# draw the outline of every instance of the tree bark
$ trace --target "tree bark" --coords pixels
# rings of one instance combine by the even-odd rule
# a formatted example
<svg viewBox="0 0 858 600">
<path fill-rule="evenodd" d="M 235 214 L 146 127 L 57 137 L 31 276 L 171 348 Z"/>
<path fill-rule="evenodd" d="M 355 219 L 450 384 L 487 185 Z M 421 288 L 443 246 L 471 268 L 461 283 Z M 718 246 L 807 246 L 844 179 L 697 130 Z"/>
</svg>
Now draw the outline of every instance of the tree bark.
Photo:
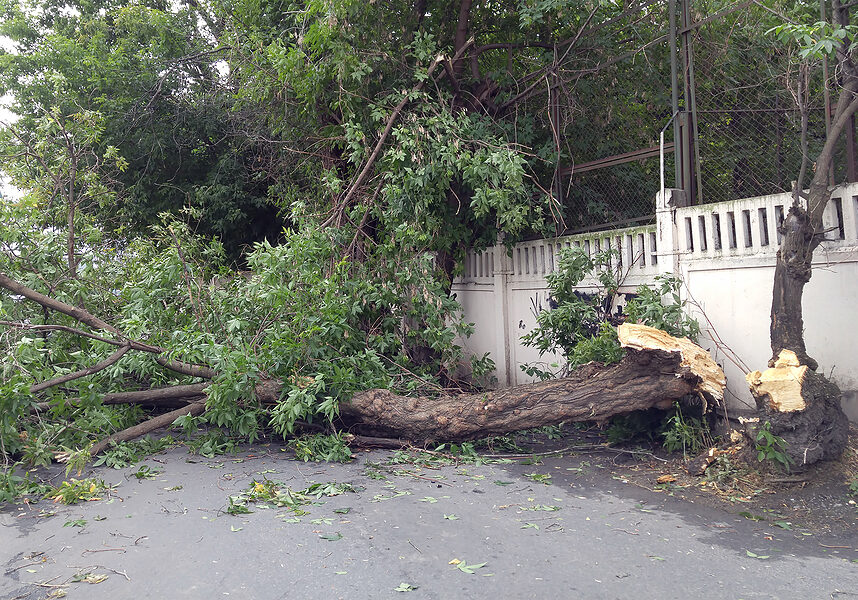
<svg viewBox="0 0 858 600">
<path fill-rule="evenodd" d="M 803 336 L 804 328 L 802 306 L 803 289 L 811 277 L 811 265 L 815 234 L 811 219 L 806 210 L 799 206 L 793 205 L 789 210 L 782 227 L 783 236 L 782 243 L 777 255 L 773 287 L 773 298 L 771 312 L 770 337 L 772 353 L 768 366 L 773 366 L 780 352 L 785 349 L 793 351 L 802 363 L 815 370 L 819 364 L 807 354 Z"/>
<path fill-rule="evenodd" d="M 811 278 L 813 252 L 824 239 L 823 214 L 831 196 L 828 178 L 838 140 L 858 108 L 858 75 L 848 49 L 842 43 L 837 49 L 837 59 L 842 78 L 842 85 L 831 126 L 822 149 L 817 158 L 808 194 L 803 193 L 803 180 L 807 164 L 806 153 L 794 191 L 795 200 L 780 230 L 783 237 L 776 261 L 771 311 L 770 338 L 772 353 L 769 366 L 776 369 L 785 350 L 795 357 L 796 366 L 809 367 L 800 396 L 804 405 L 801 409 L 783 411 L 766 402 L 755 387 L 754 379 L 759 372 L 749 373 L 748 378 L 762 418 L 770 422 L 772 433 L 781 437 L 787 442 L 786 452 L 801 466 L 818 461 L 839 456 L 845 447 L 847 435 L 842 434 L 848 422 L 840 404 L 841 392 L 837 385 L 816 372 L 818 362 L 808 355 L 805 347 L 802 299 L 804 287 Z M 848 22 L 848 14 L 838 0 L 833 0 L 834 19 L 841 27 Z M 806 146 L 806 118 L 803 118 L 802 145 Z M 807 208 L 801 207 L 800 197 L 806 198 Z M 750 430 L 751 442 L 756 433 Z"/>
<path fill-rule="evenodd" d="M 353 430 L 371 435 L 405 438 L 416 444 L 444 441 L 463 441 L 564 422 L 587 421 L 603 421 L 615 415 L 652 408 L 669 408 L 673 402 L 698 391 L 701 378 L 688 366 L 683 366 L 681 353 L 657 349 L 636 350 L 630 348 L 621 362 L 607 366 L 597 363 L 590 363 L 575 370 L 568 377 L 473 395 L 411 398 L 399 396 L 387 390 L 373 390 L 357 393 L 351 400 L 340 405 L 341 419 Z"/>
<path fill-rule="evenodd" d="M 123 430 L 104 439 L 94 445 L 90 450 L 90 456 L 95 456 L 106 449 L 112 443 L 117 443 L 132 440 L 158 429 L 171 425 L 177 418 L 189 414 L 195 416 L 202 414 L 206 409 L 205 402 L 196 402 L 170 412 L 159 415 L 136 425 Z"/>
</svg>

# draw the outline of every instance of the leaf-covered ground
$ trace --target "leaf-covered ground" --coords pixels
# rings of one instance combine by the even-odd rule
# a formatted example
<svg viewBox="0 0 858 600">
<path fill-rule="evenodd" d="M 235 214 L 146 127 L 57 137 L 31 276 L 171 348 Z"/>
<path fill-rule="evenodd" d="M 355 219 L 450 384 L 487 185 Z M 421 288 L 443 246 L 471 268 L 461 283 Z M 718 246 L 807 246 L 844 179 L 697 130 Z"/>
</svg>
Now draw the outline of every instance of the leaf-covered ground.
<svg viewBox="0 0 858 600">
<path fill-rule="evenodd" d="M 56 499 L 0 507 L 4 552 L 0 596 L 9 598 L 80 597 L 219 597 L 227 594 L 261 598 L 346 597 L 393 597 L 412 592 L 415 598 L 486 597 L 541 598 L 558 589 L 572 590 L 580 597 L 617 597 L 635 592 L 645 597 L 750 597 L 764 592 L 779 597 L 819 597 L 858 587 L 858 511 L 845 482 L 856 472 L 855 445 L 844 460 L 816 470 L 806 482 L 771 484 L 760 475 L 741 474 L 735 485 L 682 475 L 682 459 L 639 444 L 605 449 L 602 431 L 565 428 L 493 440 L 493 448 L 448 447 L 431 451 L 358 451 L 350 463 L 304 463 L 280 443 L 263 441 L 252 446 L 232 446 L 209 435 L 190 453 L 186 447 L 170 447 L 134 464 L 114 469 L 106 463 L 77 475 L 55 471 Z M 698 576 L 703 573 L 720 573 L 716 579 Z"/>
</svg>

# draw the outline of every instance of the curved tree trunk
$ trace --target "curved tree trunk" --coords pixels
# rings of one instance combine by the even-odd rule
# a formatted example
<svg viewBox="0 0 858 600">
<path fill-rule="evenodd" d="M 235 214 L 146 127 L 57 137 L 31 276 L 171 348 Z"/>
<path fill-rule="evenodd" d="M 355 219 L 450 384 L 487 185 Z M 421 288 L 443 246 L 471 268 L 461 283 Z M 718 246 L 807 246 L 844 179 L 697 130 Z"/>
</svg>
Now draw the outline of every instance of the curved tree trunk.
<svg viewBox="0 0 858 600">
<path fill-rule="evenodd" d="M 444 441 L 463 441 L 564 422 L 601 421 L 620 414 L 652 408 L 669 408 L 673 402 L 701 390 L 702 377 L 694 372 L 694 366 L 684 365 L 681 353 L 658 349 L 629 349 L 621 362 L 611 365 L 590 363 L 575 370 L 567 377 L 478 394 L 435 398 L 399 396 L 387 390 L 373 390 L 357 393 L 351 400 L 340 405 L 340 415 L 346 425 L 361 433 L 404 438 L 416 444 Z"/>
<path fill-rule="evenodd" d="M 806 366 L 810 373 L 797 382 L 800 405 L 773 401 L 774 395 L 754 384 L 762 377 L 778 377 L 773 367 L 764 373 L 755 372 L 748 375 L 762 420 L 771 423 L 771 432 L 788 442 L 787 452 L 800 467 L 824 459 L 839 457 L 845 447 L 847 435 L 841 435 L 848 421 L 840 405 L 841 393 L 837 385 L 816 372 L 819 363 L 808 355 L 805 347 L 802 305 L 803 289 L 811 277 L 813 252 L 825 238 L 823 214 L 831 196 L 828 178 L 838 140 L 858 108 L 858 72 L 847 50 L 841 46 L 836 53 L 843 82 L 833 119 L 824 144 L 814 166 L 814 174 L 806 196 L 802 190 L 806 162 L 802 167 L 794 192 L 795 199 L 780 229 L 783 238 L 777 257 L 773 286 L 770 333 L 772 353 L 768 366 L 778 367 L 786 350 L 794 354 L 797 366 Z M 832 0 L 832 15 L 835 23 L 842 26 L 848 23 L 848 8 L 844 8 L 838 0 Z M 802 144 L 806 155 L 806 115 L 803 119 Z M 799 204 L 800 195 L 807 199 L 807 209 Z M 748 432 L 752 439 L 757 435 L 755 428 Z"/>
<path fill-rule="evenodd" d="M 802 307 L 803 288 L 811 277 L 812 257 L 815 246 L 815 229 L 806 210 L 800 206 L 792 205 L 782 226 L 783 235 L 781 247 L 777 254 L 773 288 L 773 295 L 770 332 L 772 355 L 768 365 L 772 367 L 783 349 L 793 350 L 801 363 L 815 370 L 818 366 L 816 361 L 807 355 L 803 334 L 804 330 Z"/>
</svg>

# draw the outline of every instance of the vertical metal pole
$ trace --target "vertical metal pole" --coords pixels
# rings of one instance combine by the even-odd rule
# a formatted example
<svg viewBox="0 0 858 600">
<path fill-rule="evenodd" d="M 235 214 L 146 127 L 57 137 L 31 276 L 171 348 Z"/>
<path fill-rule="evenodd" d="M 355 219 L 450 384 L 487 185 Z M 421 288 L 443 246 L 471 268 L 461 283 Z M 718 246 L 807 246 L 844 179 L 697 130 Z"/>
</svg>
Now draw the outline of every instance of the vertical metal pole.
<svg viewBox="0 0 858 600">
<path fill-rule="evenodd" d="M 694 203 L 693 170 L 690 133 L 689 90 L 688 71 L 689 73 L 688 57 L 686 45 L 687 31 L 680 34 L 681 59 L 683 102 L 682 110 L 679 115 L 678 123 L 680 128 L 681 162 L 682 183 L 681 188 L 684 193 L 684 201 L 687 206 Z M 680 0 L 680 26 L 684 29 L 686 25 L 687 10 L 686 5 L 687 0 Z"/>
<path fill-rule="evenodd" d="M 690 0 L 683 0 L 683 13 L 682 20 L 684 32 L 683 37 L 683 51 L 686 55 L 686 59 L 688 67 L 686 77 L 686 98 L 689 106 L 691 119 L 688 133 L 689 143 L 689 159 L 692 163 L 690 171 L 689 192 L 691 196 L 696 190 L 696 199 L 698 204 L 703 204 L 699 155 L 698 132 L 698 120 L 696 100 L 696 87 L 694 73 L 694 62 L 691 31 L 688 27 L 691 21 L 689 8 Z M 689 205 L 694 199 L 689 197 Z"/>
<path fill-rule="evenodd" d="M 676 13 L 676 0 L 669 0 L 668 6 L 669 16 L 669 41 L 670 51 L 671 73 L 672 113 L 675 116 L 679 110 L 679 89 L 678 78 L 676 34 L 677 30 Z M 682 148 L 679 121 L 674 122 L 674 149 L 675 177 L 673 187 L 678 188 L 682 187 L 682 173 L 681 166 Z"/>
<path fill-rule="evenodd" d="M 823 55 L 823 74 L 824 86 L 823 90 L 824 98 L 825 124 L 826 138 L 828 138 L 831 124 L 831 104 L 829 82 L 829 72 L 827 55 Z M 820 0 L 820 20 L 826 22 L 826 13 L 825 0 Z M 833 161 L 829 168 L 828 178 L 830 187 L 834 185 L 834 176 Z"/>
</svg>

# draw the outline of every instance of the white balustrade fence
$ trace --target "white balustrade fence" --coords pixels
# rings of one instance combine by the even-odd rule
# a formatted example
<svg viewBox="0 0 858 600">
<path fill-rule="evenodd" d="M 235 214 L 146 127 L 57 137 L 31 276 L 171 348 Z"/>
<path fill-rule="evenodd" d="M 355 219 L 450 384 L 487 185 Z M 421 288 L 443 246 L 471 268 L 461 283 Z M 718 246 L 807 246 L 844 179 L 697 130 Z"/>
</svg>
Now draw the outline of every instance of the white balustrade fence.
<svg viewBox="0 0 858 600">
<path fill-rule="evenodd" d="M 730 405 L 744 407 L 754 406 L 744 378 L 746 370 L 764 369 L 769 357 L 769 318 L 775 258 L 781 238 L 778 229 L 793 200 L 787 193 L 713 204 L 674 208 L 670 205 L 675 191 L 669 190 L 656 200 L 656 222 L 651 225 L 517 243 L 510 251 L 502 245 L 466 255 L 464 274 L 452 286 L 468 320 L 475 324 L 475 335 L 462 342 L 468 352 L 479 355 L 489 352 L 495 362 L 498 383 L 501 387 L 531 381 L 521 368 L 522 363 L 562 364 L 562 356 L 542 356 L 521 344 L 520 337 L 535 327 L 538 311 L 550 309 L 546 276 L 556 270 L 561 248 L 579 246 L 591 256 L 603 250 L 619 250 L 611 265 L 622 276 L 621 294 L 632 292 L 640 285 L 652 285 L 658 273 L 679 273 L 685 282 L 684 294 L 701 325 L 701 344 L 712 352 L 727 374 Z M 854 301 L 858 296 L 858 183 L 836 188 L 824 216 L 827 241 L 815 252 L 814 271 L 804 295 L 805 332 L 808 351 L 844 390 L 844 407 L 852 420 L 858 420 L 858 353 L 852 348 L 856 332 Z M 584 281 L 579 288 L 584 293 L 596 282 Z"/>
</svg>

